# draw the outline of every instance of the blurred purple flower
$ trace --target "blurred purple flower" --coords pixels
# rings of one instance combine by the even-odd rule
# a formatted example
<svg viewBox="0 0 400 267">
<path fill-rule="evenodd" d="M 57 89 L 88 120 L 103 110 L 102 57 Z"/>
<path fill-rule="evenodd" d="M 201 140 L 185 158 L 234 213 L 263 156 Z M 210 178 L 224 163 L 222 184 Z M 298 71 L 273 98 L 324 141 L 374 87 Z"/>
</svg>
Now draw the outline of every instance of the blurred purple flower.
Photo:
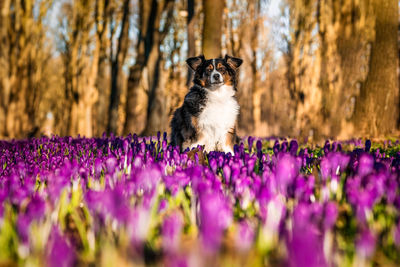
<svg viewBox="0 0 400 267">
<path fill-rule="evenodd" d="M 275 176 L 278 189 L 281 193 L 286 194 L 287 187 L 292 183 L 294 178 L 297 176 L 299 168 L 296 161 L 293 157 L 288 154 L 284 154 L 283 156 L 279 158 L 276 164 Z"/>
<path fill-rule="evenodd" d="M 130 213 L 128 228 L 130 232 L 131 240 L 134 245 L 140 245 L 146 240 L 149 229 L 150 221 L 150 214 L 149 210 L 140 206 L 138 207 L 137 207 L 132 211 Z"/>
<path fill-rule="evenodd" d="M 326 203 L 324 209 L 324 229 L 326 230 L 330 229 L 335 225 L 338 215 L 338 209 L 336 203 L 331 201 L 331 202 Z"/>
<path fill-rule="evenodd" d="M 359 236 L 356 242 L 356 250 L 358 255 L 363 258 L 368 258 L 372 257 L 375 251 L 376 242 L 376 238 L 374 234 L 368 229 L 364 229 L 359 235 Z"/>
<path fill-rule="evenodd" d="M 116 171 L 116 167 L 118 163 L 116 158 L 112 157 L 110 157 L 105 161 L 107 172 L 110 173 L 114 173 Z"/>
<path fill-rule="evenodd" d="M 256 146 L 258 152 L 262 152 L 262 141 L 261 140 L 257 140 L 256 145 Z"/>
<path fill-rule="evenodd" d="M 34 219 L 41 219 L 45 214 L 46 203 L 45 202 L 38 194 L 34 194 L 29 203 L 27 207 L 26 213 L 29 218 Z"/>
<path fill-rule="evenodd" d="M 253 137 L 249 136 L 247 140 L 248 142 L 248 147 L 249 153 L 252 153 L 252 150 L 254 139 Z"/>
<path fill-rule="evenodd" d="M 366 152 L 370 152 L 371 146 L 371 140 L 367 139 L 365 142 L 365 150 Z"/>
<path fill-rule="evenodd" d="M 232 220 L 232 211 L 230 206 L 228 202 L 222 196 L 217 193 L 208 191 L 200 195 L 200 230 L 201 236 L 205 250 L 211 252 L 216 252 L 219 248 L 222 236 L 223 231 L 231 224 Z"/>
<path fill-rule="evenodd" d="M 63 267 L 74 266 L 76 263 L 76 252 L 66 239 L 61 235 L 59 230 L 57 226 L 53 226 L 50 235 L 49 240 L 47 244 L 48 250 L 47 259 L 47 263 L 49 267 L 57 267 L 61 266 Z"/>
<path fill-rule="evenodd" d="M 145 192 L 150 193 L 155 189 L 161 178 L 161 171 L 159 170 L 159 166 L 152 165 L 154 166 L 149 166 L 145 169 L 137 170 L 133 173 L 133 177 L 137 187 L 137 190 L 142 190 Z"/>
<path fill-rule="evenodd" d="M 21 242 L 25 244 L 27 244 L 29 241 L 30 226 L 31 220 L 27 215 L 19 215 L 16 224 L 17 231 Z"/>
<path fill-rule="evenodd" d="M 250 250 L 252 246 L 254 241 L 255 236 L 255 232 L 254 228 L 250 223 L 246 221 L 243 221 L 239 223 L 238 228 L 236 232 L 236 237 L 235 242 L 236 240 L 236 246 L 239 250 L 244 251 Z"/>
<path fill-rule="evenodd" d="M 320 165 L 321 176 L 324 182 L 325 181 L 331 176 L 331 163 L 329 159 L 325 157 L 321 160 Z"/>
<path fill-rule="evenodd" d="M 169 252 L 174 252 L 178 250 L 179 246 L 180 238 L 183 226 L 183 222 L 181 214 L 177 212 L 175 212 L 165 217 L 161 227 L 162 241 L 164 251 Z"/>
<path fill-rule="evenodd" d="M 160 202 L 158 211 L 161 212 L 167 209 L 168 207 L 168 201 L 165 199 L 161 199 Z"/>
<path fill-rule="evenodd" d="M 211 169 L 215 174 L 217 171 L 217 166 L 218 168 L 217 163 L 217 161 L 213 158 L 211 158 L 209 162 L 209 164 Z"/>
<path fill-rule="evenodd" d="M 397 247 L 400 247 L 400 222 L 398 222 L 395 227 L 393 236 L 394 242 Z"/>
<path fill-rule="evenodd" d="M 290 153 L 292 156 L 296 156 L 297 152 L 299 146 L 297 140 L 291 140 L 290 142 L 289 149 Z"/>
<path fill-rule="evenodd" d="M 90 190 L 86 193 L 85 198 L 88 207 L 92 212 L 96 212 L 104 219 L 109 215 L 116 219 L 121 223 L 126 222 L 129 216 L 130 211 L 126 197 L 124 196 L 123 187 L 118 185 L 115 189 L 106 189 L 103 191 L 96 191 Z"/>
<path fill-rule="evenodd" d="M 372 172 L 374 163 L 374 159 L 373 158 L 370 154 L 364 153 L 360 158 L 359 160 L 357 172 L 359 176 L 364 176 Z"/>
<path fill-rule="evenodd" d="M 98 158 L 96 158 L 94 162 L 94 174 L 96 178 L 99 178 L 102 170 L 102 160 Z"/>
<path fill-rule="evenodd" d="M 323 250 L 323 244 L 322 235 L 314 223 L 310 221 L 311 217 L 310 217 L 313 212 L 312 207 L 305 204 L 300 204 L 295 207 L 293 214 L 293 223 L 292 228 L 287 237 L 287 245 L 289 254 L 288 256 L 289 266 L 326 266 L 326 262 Z"/>
</svg>

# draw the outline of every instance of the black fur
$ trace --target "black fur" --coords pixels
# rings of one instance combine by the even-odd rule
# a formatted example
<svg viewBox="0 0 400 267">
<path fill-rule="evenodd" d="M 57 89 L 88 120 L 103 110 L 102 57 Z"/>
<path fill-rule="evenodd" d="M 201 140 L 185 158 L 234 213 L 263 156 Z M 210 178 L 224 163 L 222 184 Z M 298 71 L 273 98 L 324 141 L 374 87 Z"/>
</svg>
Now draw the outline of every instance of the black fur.
<svg viewBox="0 0 400 267">
<path fill-rule="evenodd" d="M 190 68 L 195 72 L 194 75 L 193 85 L 184 99 L 182 106 L 175 110 L 170 126 L 171 126 L 171 144 L 174 146 L 179 146 L 182 150 L 182 144 L 185 142 L 192 143 L 196 142 L 199 134 L 195 124 L 193 126 L 193 119 L 197 119 L 207 103 L 207 95 L 209 90 L 212 90 L 212 84 L 210 84 L 209 72 L 207 72 L 207 68 L 212 63 L 212 59 L 206 60 L 203 55 L 190 58 L 186 61 Z M 242 59 L 231 57 L 226 54 L 225 58 L 221 58 L 215 59 L 215 65 L 220 64 L 224 65 L 224 71 L 222 75 L 225 83 L 233 86 L 235 91 L 237 91 L 237 68 L 242 64 Z"/>
<path fill-rule="evenodd" d="M 187 140 L 195 142 L 197 138 L 197 133 L 196 129 L 192 123 L 192 116 L 198 117 L 200 113 L 205 106 L 207 97 L 207 93 L 204 88 L 195 84 L 190 90 L 188 94 L 185 97 L 183 105 L 175 111 L 171 123 L 171 145 L 176 146 L 182 147 L 182 143 Z"/>
</svg>

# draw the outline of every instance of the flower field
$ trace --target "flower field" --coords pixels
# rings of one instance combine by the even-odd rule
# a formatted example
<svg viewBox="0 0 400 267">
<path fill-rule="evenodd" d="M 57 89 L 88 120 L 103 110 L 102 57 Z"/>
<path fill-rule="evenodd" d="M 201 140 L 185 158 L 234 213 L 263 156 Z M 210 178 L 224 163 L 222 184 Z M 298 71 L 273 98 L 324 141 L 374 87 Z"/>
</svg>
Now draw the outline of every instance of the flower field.
<svg viewBox="0 0 400 267">
<path fill-rule="evenodd" d="M 234 155 L 217 152 L 204 153 L 199 149 L 182 153 L 168 145 L 166 134 L 145 138 L 135 136 L 94 138 L 48 137 L 17 141 L 0 141 L 0 265 L 55 266 L 239 266 L 359 266 L 377 265 L 394 266 L 400 262 L 400 146 L 398 141 L 375 142 L 356 140 L 341 142 L 326 142 L 322 148 L 311 144 L 298 144 L 295 140 L 246 138 L 235 150 Z"/>
</svg>

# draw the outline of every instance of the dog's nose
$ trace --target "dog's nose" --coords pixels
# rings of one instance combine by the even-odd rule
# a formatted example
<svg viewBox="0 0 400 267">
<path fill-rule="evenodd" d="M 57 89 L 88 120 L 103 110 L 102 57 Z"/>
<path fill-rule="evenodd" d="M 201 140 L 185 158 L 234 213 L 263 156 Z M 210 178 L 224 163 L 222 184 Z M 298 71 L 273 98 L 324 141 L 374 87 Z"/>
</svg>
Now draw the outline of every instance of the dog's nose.
<svg viewBox="0 0 400 267">
<path fill-rule="evenodd" d="M 219 81 L 220 77 L 220 74 L 217 73 L 213 75 L 213 78 L 218 81 Z"/>
</svg>

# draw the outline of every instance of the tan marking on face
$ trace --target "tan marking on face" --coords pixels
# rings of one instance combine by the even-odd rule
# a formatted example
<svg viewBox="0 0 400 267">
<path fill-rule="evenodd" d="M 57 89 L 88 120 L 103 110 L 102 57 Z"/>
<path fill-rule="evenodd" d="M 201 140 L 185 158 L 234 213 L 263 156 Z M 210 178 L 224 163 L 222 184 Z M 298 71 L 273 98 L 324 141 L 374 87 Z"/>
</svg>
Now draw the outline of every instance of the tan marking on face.
<svg viewBox="0 0 400 267">
<path fill-rule="evenodd" d="M 226 141 L 225 145 L 229 147 L 233 150 L 233 147 L 235 143 L 235 138 L 236 132 L 234 128 L 226 134 Z"/>
<path fill-rule="evenodd" d="M 231 76 L 229 74 L 226 67 L 222 63 L 218 63 L 217 66 L 217 70 L 222 76 L 225 84 L 228 85 L 233 85 L 233 81 Z"/>
<path fill-rule="evenodd" d="M 201 85 L 201 86 L 205 87 L 206 85 L 206 81 L 202 79 L 199 79 L 199 81 Z"/>
<path fill-rule="evenodd" d="M 229 85 L 229 86 L 233 85 L 233 81 L 232 77 L 227 73 L 229 72 L 226 72 L 222 74 L 225 85 Z"/>
</svg>

